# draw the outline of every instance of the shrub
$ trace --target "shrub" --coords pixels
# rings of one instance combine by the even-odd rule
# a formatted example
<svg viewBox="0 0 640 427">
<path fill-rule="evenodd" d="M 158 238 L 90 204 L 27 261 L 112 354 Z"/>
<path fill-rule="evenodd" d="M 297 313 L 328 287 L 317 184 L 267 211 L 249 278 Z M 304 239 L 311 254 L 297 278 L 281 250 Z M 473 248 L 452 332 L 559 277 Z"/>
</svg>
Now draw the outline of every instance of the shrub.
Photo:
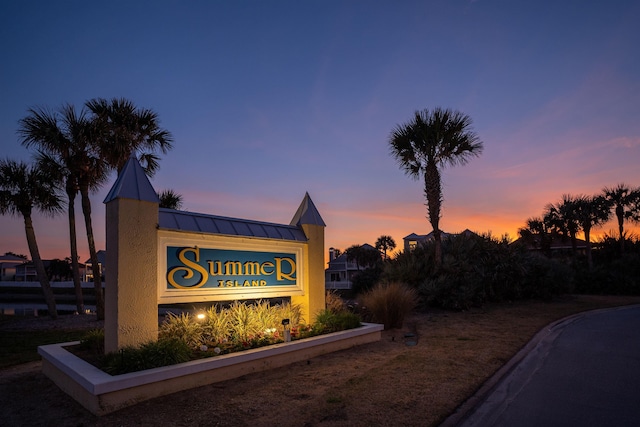
<svg viewBox="0 0 640 427">
<path fill-rule="evenodd" d="M 469 274 L 442 273 L 436 277 L 425 280 L 418 288 L 419 294 L 422 298 L 425 304 L 455 310 L 463 310 L 481 304 L 485 299 L 480 286 Z"/>
<path fill-rule="evenodd" d="M 574 272 L 569 264 L 555 259 L 550 259 L 538 254 L 530 254 L 526 259 L 526 274 L 523 279 L 522 284 L 522 297 L 546 300 L 550 300 L 556 295 L 573 292 L 574 288 Z"/>
<path fill-rule="evenodd" d="M 359 327 L 361 323 L 361 319 L 357 314 L 346 311 L 335 312 L 325 309 L 317 314 L 312 330 L 313 335 L 335 332 Z"/>
<path fill-rule="evenodd" d="M 597 294 L 626 295 L 640 295 L 640 254 L 630 253 L 617 258 L 600 260 L 595 265 L 592 271 L 585 268 L 575 268 L 576 284 L 576 289 L 578 293 Z"/>
<path fill-rule="evenodd" d="M 558 294 L 569 292 L 573 289 L 573 274 L 566 264 L 531 253 L 521 246 L 510 244 L 507 236 L 497 238 L 490 235 L 461 234 L 443 239 L 443 262 L 437 272 L 434 268 L 432 242 L 407 253 L 402 253 L 388 264 L 384 274 L 386 278 L 405 283 L 417 290 L 423 303 L 427 305 L 459 310 L 481 305 L 489 301 L 495 302 L 529 298 L 549 299 Z M 397 280 L 402 277 L 408 280 Z"/>
<path fill-rule="evenodd" d="M 416 306 L 418 297 L 415 290 L 407 286 L 397 282 L 381 283 L 377 285 L 371 290 L 361 296 L 361 303 L 372 315 L 374 320 L 384 324 L 385 329 L 396 328 L 401 328 L 404 321 L 405 316 L 413 310 Z"/>
<path fill-rule="evenodd" d="M 409 287 L 416 288 L 427 278 L 434 274 L 435 260 L 435 251 L 432 243 L 426 245 L 421 245 L 411 251 L 404 251 L 399 253 L 396 257 L 385 264 L 383 273 L 381 277 L 381 281 L 406 283 Z"/>
<path fill-rule="evenodd" d="M 182 363 L 191 360 L 191 350 L 187 344 L 181 339 L 173 339 L 169 338 L 146 343 L 139 347 L 126 347 L 117 352 L 110 353 L 105 356 L 103 363 L 103 370 L 112 375 L 116 375 L 148 369 Z"/>
<path fill-rule="evenodd" d="M 236 301 L 227 308 L 211 307 L 204 312 L 203 319 L 187 313 L 177 314 L 169 313 L 160 327 L 158 341 L 146 343 L 139 347 L 126 347 L 117 352 L 104 355 L 104 333 L 101 329 L 89 332 L 81 342 L 80 349 L 90 354 L 91 362 L 102 368 L 106 372 L 114 375 L 184 362 L 190 360 L 270 345 L 282 341 L 282 319 L 289 319 L 292 337 L 296 339 L 353 328 L 360 326 L 360 317 L 345 309 L 338 311 L 326 310 L 318 315 L 317 324 L 310 326 L 302 324 L 301 309 L 299 305 L 284 303 L 271 306 L 268 302 L 258 301 L 253 304 L 240 303 Z"/>
<path fill-rule="evenodd" d="M 369 290 L 379 281 L 383 271 L 382 265 L 377 265 L 372 267 L 366 268 L 356 273 L 352 278 L 352 286 L 353 292 L 357 295 L 365 292 Z"/>
<path fill-rule="evenodd" d="M 336 313 L 348 310 L 344 301 L 336 292 L 332 291 L 327 291 L 325 297 L 325 308 L 329 311 Z"/>
</svg>

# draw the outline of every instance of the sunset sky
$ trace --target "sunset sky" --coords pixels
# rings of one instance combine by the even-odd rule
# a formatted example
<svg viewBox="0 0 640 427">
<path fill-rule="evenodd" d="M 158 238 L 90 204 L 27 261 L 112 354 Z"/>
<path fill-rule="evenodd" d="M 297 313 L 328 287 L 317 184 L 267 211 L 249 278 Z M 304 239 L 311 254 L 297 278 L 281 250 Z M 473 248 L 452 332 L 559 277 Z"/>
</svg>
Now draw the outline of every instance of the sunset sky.
<svg viewBox="0 0 640 427">
<path fill-rule="evenodd" d="M 410 119 L 415 110 L 440 106 L 466 112 L 473 120 L 473 129 L 484 143 L 484 153 L 465 166 L 446 169 L 443 174 L 444 200 L 441 227 L 446 232 L 475 231 L 515 237 L 528 217 L 541 215 L 546 204 L 559 201 L 563 194 L 595 194 L 619 183 L 640 187 L 640 2 L 616 0 L 611 2 L 472 0 L 410 1 L 106 1 L 3 1 L 0 6 L 0 142 L 2 157 L 29 160 L 31 153 L 21 146 L 15 130 L 30 106 L 57 108 L 68 102 L 80 108 L 87 99 L 125 97 L 141 107 L 152 108 L 175 139 L 174 149 L 164 157 L 152 184 L 157 191 L 170 188 L 183 195 L 186 211 L 288 224 L 307 191 L 326 223 L 325 246 L 343 249 L 354 244 L 373 243 L 381 235 L 392 235 L 400 249 L 404 235 L 430 233 L 421 181 L 413 181 L 403 173 L 389 153 L 388 136 L 395 126 Z M 53 219 L 36 215 L 35 227 L 43 258 L 68 257 L 68 232 L 65 214 Z M 5 216 L 0 217 L 0 254 L 11 251 L 28 255 L 22 219 Z M 93 198 L 94 224 L 98 249 L 104 248 L 104 200 L 114 177 Z M 79 220 L 81 262 L 89 256 L 82 224 Z M 594 233 L 613 232 L 612 222 Z"/>
</svg>

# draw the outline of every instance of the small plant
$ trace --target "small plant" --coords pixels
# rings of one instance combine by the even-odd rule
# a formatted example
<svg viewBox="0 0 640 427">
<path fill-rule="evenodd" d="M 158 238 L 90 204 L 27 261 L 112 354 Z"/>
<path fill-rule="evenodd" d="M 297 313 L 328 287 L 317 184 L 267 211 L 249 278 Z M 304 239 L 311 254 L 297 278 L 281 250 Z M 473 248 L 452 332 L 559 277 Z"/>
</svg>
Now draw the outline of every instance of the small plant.
<svg viewBox="0 0 640 427">
<path fill-rule="evenodd" d="M 229 307 L 230 319 L 230 329 L 231 339 L 239 341 L 243 343 L 249 343 L 250 338 L 258 334 L 263 330 L 262 326 L 255 315 L 251 305 L 246 304 L 236 301 Z"/>
<path fill-rule="evenodd" d="M 297 339 L 353 328 L 360 326 L 360 316 L 345 310 L 336 313 L 327 309 L 319 314 L 316 322 L 313 326 L 302 324 L 301 306 L 287 303 L 271 306 L 269 302 L 259 301 L 251 305 L 236 301 L 226 308 L 212 306 L 204 312 L 202 317 L 185 313 L 177 314 L 169 313 L 160 327 L 158 340 L 144 344 L 139 347 L 127 347 L 115 352 L 96 358 L 95 363 L 109 373 L 114 375 L 184 362 L 190 360 L 260 347 L 283 342 L 283 319 L 288 319 L 292 338 Z M 102 346 L 102 354 L 104 350 L 104 333 L 100 329 L 89 333 L 83 343 L 83 350 L 98 349 Z"/>
<path fill-rule="evenodd" d="M 278 312 L 277 321 L 279 325 L 282 319 L 289 319 L 291 325 L 297 325 L 304 324 L 304 320 L 301 313 L 301 308 L 299 305 L 288 303 L 283 303 L 282 305 L 278 305 Z"/>
<path fill-rule="evenodd" d="M 279 318 L 279 313 L 278 306 L 272 306 L 266 301 L 257 301 L 254 305 L 250 306 L 253 312 L 252 315 L 253 317 L 259 332 L 263 332 L 276 327 L 281 322 L 282 318 Z"/>
<path fill-rule="evenodd" d="M 196 349 L 200 347 L 203 343 L 203 329 L 201 324 L 197 321 L 188 313 L 182 313 L 178 315 L 171 313 L 169 313 L 160 328 L 159 334 L 159 338 L 177 338 L 181 340 L 191 348 Z"/>
<path fill-rule="evenodd" d="M 202 331 L 203 345 L 213 346 L 217 344 L 227 342 L 230 326 L 230 314 L 228 310 L 220 310 L 217 306 L 213 306 L 205 311 L 205 317 L 202 323 Z"/>
<path fill-rule="evenodd" d="M 371 290 L 367 292 L 361 297 L 362 303 L 369 311 L 372 315 L 374 320 L 384 324 L 384 329 L 397 328 L 401 328 L 404 321 L 405 316 L 415 308 L 418 296 L 415 290 L 407 286 L 397 282 L 390 283 L 381 283 L 377 285 Z"/>
<path fill-rule="evenodd" d="M 85 334 L 80 340 L 80 344 L 79 348 L 92 354 L 99 355 L 104 354 L 104 329 L 92 329 Z"/>
</svg>

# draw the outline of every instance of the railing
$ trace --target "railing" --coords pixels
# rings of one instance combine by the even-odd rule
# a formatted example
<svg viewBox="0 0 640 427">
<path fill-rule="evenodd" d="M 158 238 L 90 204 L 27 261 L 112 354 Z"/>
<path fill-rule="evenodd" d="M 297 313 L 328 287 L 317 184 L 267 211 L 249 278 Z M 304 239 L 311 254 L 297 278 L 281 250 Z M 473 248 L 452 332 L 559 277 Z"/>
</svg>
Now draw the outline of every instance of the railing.
<svg viewBox="0 0 640 427">
<path fill-rule="evenodd" d="M 342 289 L 351 289 L 352 285 L 350 281 L 325 281 L 325 289 L 335 290 Z"/>
<path fill-rule="evenodd" d="M 41 288 L 40 282 L 36 281 L 0 281 L 0 288 Z M 50 284 L 52 288 L 73 288 L 74 286 L 73 281 L 53 282 L 53 280 Z M 81 282 L 81 288 L 94 288 L 94 283 L 92 282 Z M 104 286 L 104 280 L 103 282 L 103 288 Z"/>
</svg>

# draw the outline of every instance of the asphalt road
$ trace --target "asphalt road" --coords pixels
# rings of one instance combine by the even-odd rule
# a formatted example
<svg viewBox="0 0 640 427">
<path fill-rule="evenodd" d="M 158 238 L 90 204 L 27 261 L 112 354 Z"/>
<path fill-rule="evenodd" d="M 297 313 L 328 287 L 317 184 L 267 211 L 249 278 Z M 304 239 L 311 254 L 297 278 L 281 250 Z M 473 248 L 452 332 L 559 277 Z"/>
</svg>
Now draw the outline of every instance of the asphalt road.
<svg viewBox="0 0 640 427">
<path fill-rule="evenodd" d="M 553 326 L 529 349 L 525 357 L 510 370 L 466 417 L 460 425 L 466 427 L 507 426 L 512 427 L 585 426 L 640 426 L 640 305 L 591 312 L 575 316 Z"/>
</svg>

